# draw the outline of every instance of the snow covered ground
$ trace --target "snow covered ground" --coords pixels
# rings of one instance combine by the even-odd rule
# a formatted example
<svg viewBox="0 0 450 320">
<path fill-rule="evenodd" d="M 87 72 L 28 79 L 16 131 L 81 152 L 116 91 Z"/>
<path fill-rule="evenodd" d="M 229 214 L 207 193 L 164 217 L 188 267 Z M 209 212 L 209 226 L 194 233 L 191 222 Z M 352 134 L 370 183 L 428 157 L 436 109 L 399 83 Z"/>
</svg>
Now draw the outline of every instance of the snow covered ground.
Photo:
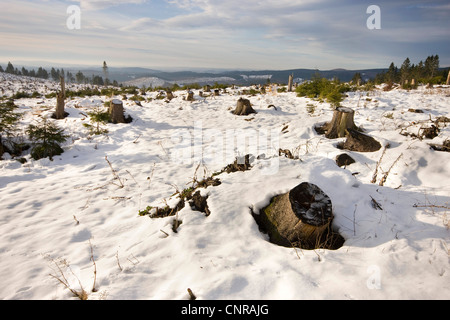
<svg viewBox="0 0 450 320">
<path fill-rule="evenodd" d="M 450 136 L 449 124 L 440 123 L 440 135 L 432 140 L 420 140 L 399 133 L 416 133 L 440 116 L 450 117 L 450 87 L 428 89 L 421 87 L 411 91 L 398 90 L 350 93 L 342 104 L 355 110 L 355 123 L 383 145 L 390 144 L 380 164 L 376 183 L 370 182 L 385 148 L 371 154 L 339 150 L 335 145 L 343 139 L 329 140 L 315 132 L 314 125 L 332 120 L 331 105 L 287 93 L 247 96 L 257 113 L 244 117 L 231 114 L 239 97 L 237 88 L 217 97 L 201 98 L 196 90 L 194 103 L 183 100 L 184 92 L 175 92 L 176 98 L 169 103 L 155 99 L 139 105 L 124 99 L 125 112 L 134 118 L 131 124 L 107 125 L 108 135 L 90 136 L 82 123 L 90 123 L 86 112 L 112 97 L 76 98 L 66 102 L 67 119 L 56 121 L 71 137 L 64 145 L 65 152 L 60 156 L 36 161 L 25 155 L 27 162 L 23 164 L 5 154 L 0 164 L 0 299 L 78 299 L 51 274 L 60 278 L 64 275 L 72 289 L 85 288 L 89 299 L 189 299 L 188 288 L 201 300 L 233 299 L 450 299 L 449 237 L 450 205 L 450 153 L 431 150 L 428 143 L 440 144 Z M 287 248 L 274 245 L 259 231 L 251 213 L 267 205 L 272 196 L 285 192 L 305 181 L 318 185 L 332 199 L 334 215 L 333 227 L 346 239 L 344 246 L 337 250 Z M 190 187 L 195 176 L 199 181 L 233 162 L 235 155 L 258 154 L 250 171 L 218 174 L 221 185 L 200 190 L 208 197 L 209 217 L 187 205 L 176 217 L 152 218 L 137 214 L 146 207 L 177 203 L 175 192 Z M 56 99 L 32 98 L 15 100 L 24 116 L 20 123 L 23 127 L 53 113 Z M 3 76 L 1 84 L 4 96 L 31 85 L 22 83 L 16 78 Z M 345 151 L 357 161 L 345 168 L 336 166 L 335 157 Z M 278 148 L 291 150 L 300 159 L 294 160 L 278 156 Z M 51 91 L 58 86 L 49 82 L 43 82 L 30 90 Z M 383 187 L 379 185 L 380 178 L 393 166 Z M 121 181 L 115 180 L 105 157 L 109 160 Z M 176 233 L 172 229 L 174 218 L 182 222 Z M 235 138 L 247 136 L 247 147 Z M 421 109 L 424 113 L 409 112 L 410 108 Z M 156 93 L 148 92 L 146 98 L 156 97 Z M 95 278 L 96 292 L 90 292 Z"/>
</svg>

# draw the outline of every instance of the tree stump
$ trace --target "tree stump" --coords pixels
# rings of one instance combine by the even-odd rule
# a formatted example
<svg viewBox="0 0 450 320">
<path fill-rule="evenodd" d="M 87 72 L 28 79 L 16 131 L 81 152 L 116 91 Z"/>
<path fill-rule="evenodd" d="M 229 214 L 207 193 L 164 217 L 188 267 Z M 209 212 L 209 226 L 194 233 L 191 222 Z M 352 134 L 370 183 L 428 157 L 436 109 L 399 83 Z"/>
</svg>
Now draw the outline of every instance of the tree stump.
<svg viewBox="0 0 450 320">
<path fill-rule="evenodd" d="M 337 165 L 340 167 L 347 166 L 351 164 L 355 163 L 355 160 L 347 154 L 343 153 L 343 154 L 338 155 L 335 160 Z"/>
<path fill-rule="evenodd" d="M 255 219 L 262 230 L 268 233 L 271 242 L 279 245 L 288 247 L 297 246 L 306 249 L 312 249 L 323 247 L 323 244 L 328 241 L 327 236 L 333 216 L 331 199 L 317 186 L 305 181 L 288 192 L 274 197 L 268 206 L 262 209 L 259 214 L 254 215 Z"/>
<path fill-rule="evenodd" d="M 195 101 L 194 96 L 194 92 L 190 91 L 189 90 L 188 95 L 186 99 L 188 101 Z"/>
<path fill-rule="evenodd" d="M 326 124 L 324 128 L 326 132 L 325 136 L 330 139 L 341 138 L 346 136 L 346 130 L 350 129 L 357 130 L 357 128 L 354 122 L 354 110 L 350 108 L 344 107 L 339 107 L 334 111 L 332 120 L 330 123 Z"/>
<path fill-rule="evenodd" d="M 174 95 L 173 95 L 172 91 L 168 90 L 166 93 L 166 96 L 169 101 L 173 99 L 174 99 Z"/>
<path fill-rule="evenodd" d="M 117 99 L 113 99 L 110 103 L 109 111 L 110 119 L 111 122 L 116 124 L 119 123 L 126 123 L 124 115 L 123 101 Z"/>
<path fill-rule="evenodd" d="M 288 92 L 292 92 L 293 86 L 293 74 L 291 75 L 289 75 L 288 84 Z"/>
<path fill-rule="evenodd" d="M 215 89 L 214 92 L 214 96 L 220 96 L 220 90 L 219 89 Z"/>
<path fill-rule="evenodd" d="M 236 108 L 233 112 L 233 114 L 238 115 L 248 115 L 256 112 L 252 107 L 250 101 L 247 99 L 241 98 L 237 101 L 237 105 Z"/>
<path fill-rule="evenodd" d="M 449 71 L 446 83 L 446 85 L 450 85 L 450 71 Z"/>
<path fill-rule="evenodd" d="M 61 87 L 61 91 L 57 93 L 56 99 L 57 97 L 56 109 L 54 113 L 53 114 L 52 118 L 60 120 L 61 119 L 63 119 L 69 114 L 65 112 L 65 97 L 66 99 L 65 90 L 65 84 L 64 77 L 60 77 Z"/>
<path fill-rule="evenodd" d="M 373 138 L 358 131 L 351 129 L 347 129 L 347 140 L 343 143 L 341 147 L 346 150 L 361 152 L 373 152 L 377 151 L 381 148 L 381 144 Z"/>
</svg>

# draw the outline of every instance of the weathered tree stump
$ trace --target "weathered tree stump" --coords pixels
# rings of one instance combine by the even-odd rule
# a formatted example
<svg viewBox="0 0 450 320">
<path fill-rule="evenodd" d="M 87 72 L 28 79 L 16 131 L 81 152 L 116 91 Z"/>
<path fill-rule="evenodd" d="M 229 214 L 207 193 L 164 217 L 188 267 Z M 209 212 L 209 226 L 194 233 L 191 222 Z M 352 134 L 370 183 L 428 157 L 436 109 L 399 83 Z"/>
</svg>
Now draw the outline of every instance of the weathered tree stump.
<svg viewBox="0 0 450 320">
<path fill-rule="evenodd" d="M 166 93 L 166 97 L 170 102 L 173 98 L 174 100 L 174 96 L 172 92 L 172 91 L 168 90 Z"/>
<path fill-rule="evenodd" d="M 187 96 L 186 99 L 188 101 L 195 101 L 194 96 L 194 92 L 190 91 L 189 91 Z"/>
<path fill-rule="evenodd" d="M 126 123 L 124 115 L 123 101 L 117 99 L 113 99 L 110 103 L 109 111 L 110 119 L 111 122 L 116 124 L 119 123 Z"/>
<path fill-rule="evenodd" d="M 211 86 L 209 85 L 205 85 L 207 86 L 204 86 L 203 90 L 204 88 L 204 92 L 208 92 L 207 93 L 211 92 Z"/>
<path fill-rule="evenodd" d="M 238 115 L 248 115 L 256 112 L 252 107 L 250 101 L 247 99 L 241 98 L 237 101 L 237 105 L 236 108 L 233 112 L 233 114 Z"/>
<path fill-rule="evenodd" d="M 289 75 L 288 84 L 288 92 L 292 92 L 293 86 L 293 74 L 291 75 Z"/>
<path fill-rule="evenodd" d="M 208 196 L 201 196 L 201 195 L 200 191 L 198 191 L 193 194 L 192 199 L 190 203 L 191 208 L 196 211 L 204 212 L 206 216 L 209 216 L 211 212 L 210 211 L 207 202 Z"/>
<path fill-rule="evenodd" d="M 381 148 L 381 144 L 373 138 L 358 131 L 353 129 L 346 129 L 347 134 L 346 137 L 347 137 L 346 141 L 340 146 L 346 150 L 361 152 L 373 152 L 377 151 Z"/>
<path fill-rule="evenodd" d="M 357 130 L 357 128 L 354 122 L 354 110 L 350 108 L 344 107 L 338 107 L 334 112 L 333 117 L 331 122 L 325 125 L 324 129 L 326 133 L 325 136 L 330 139 L 341 138 L 346 136 L 346 130 L 350 129 Z"/>
<path fill-rule="evenodd" d="M 450 71 L 449 71 L 446 83 L 446 85 L 450 85 Z"/>
<path fill-rule="evenodd" d="M 262 209 L 259 214 L 254 214 L 255 219 L 262 230 L 268 234 L 271 242 L 283 246 L 290 247 L 295 246 L 307 249 L 313 249 L 323 247 L 325 243 L 329 242 L 328 235 L 331 227 L 330 225 L 333 218 L 331 199 L 317 186 L 305 181 L 288 192 L 274 197 L 268 206 Z"/>
<path fill-rule="evenodd" d="M 347 166 L 351 164 L 355 163 L 355 160 L 347 154 L 345 153 L 338 155 L 335 160 L 337 165 L 340 167 Z"/>
<path fill-rule="evenodd" d="M 55 113 L 54 111 L 52 118 L 60 120 L 61 119 L 63 119 L 68 116 L 68 114 L 65 110 L 65 100 L 66 96 L 65 91 L 65 84 L 64 77 L 61 76 L 60 79 L 61 87 L 61 91 L 58 92 L 56 98 L 57 100 Z"/>
<path fill-rule="evenodd" d="M 219 89 L 215 89 L 214 92 L 214 96 L 220 96 L 220 90 Z"/>
</svg>

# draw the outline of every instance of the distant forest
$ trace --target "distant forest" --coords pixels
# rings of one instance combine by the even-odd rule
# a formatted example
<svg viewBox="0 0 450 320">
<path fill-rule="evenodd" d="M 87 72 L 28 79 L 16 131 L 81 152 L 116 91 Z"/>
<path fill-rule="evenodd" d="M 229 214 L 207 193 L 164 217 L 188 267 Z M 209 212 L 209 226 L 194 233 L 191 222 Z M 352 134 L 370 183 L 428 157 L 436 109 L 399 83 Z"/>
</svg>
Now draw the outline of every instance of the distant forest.
<svg viewBox="0 0 450 320">
<path fill-rule="evenodd" d="M 392 62 L 387 69 L 383 69 L 368 79 L 364 77 L 364 71 L 356 71 L 351 82 L 363 84 L 363 77 L 367 81 L 373 84 L 380 84 L 385 83 L 389 84 L 398 83 L 407 88 L 413 88 L 420 84 L 445 84 L 449 72 L 449 68 L 440 68 L 439 56 L 437 54 L 429 56 L 424 60 L 416 64 L 412 63 L 407 57 L 399 68 Z M 12 63 L 8 62 L 5 70 L 0 64 L 0 72 L 46 79 L 51 79 L 58 82 L 61 76 L 66 82 L 73 83 L 84 84 L 121 86 L 116 80 L 110 81 L 108 78 L 108 66 L 103 61 L 103 73 L 104 77 L 97 75 L 87 76 L 80 71 L 74 74 L 61 68 L 59 69 L 51 68 L 50 72 L 40 66 L 37 70 L 27 70 L 24 66 L 20 70 L 14 67 Z M 325 73 L 330 75 L 333 71 L 329 71 Z M 348 74 L 350 70 L 343 70 Z M 339 78 L 339 76 L 332 76 L 332 78 Z M 313 74 L 310 80 L 314 78 Z M 307 71 L 310 69 L 303 69 Z"/>
<path fill-rule="evenodd" d="M 445 84 L 449 70 L 439 68 L 439 55 L 430 55 L 423 62 L 422 60 L 416 64 L 411 64 L 410 58 L 406 58 L 399 69 L 392 61 L 387 71 L 377 74 L 374 80 L 375 84 L 388 83 L 399 83 L 402 85 L 408 84 L 412 85 L 420 83 L 423 84 Z"/>
<path fill-rule="evenodd" d="M 49 72 L 41 67 L 40 66 L 36 72 L 34 69 L 28 71 L 24 66 L 20 70 L 14 67 L 12 63 L 8 62 L 5 70 L 0 64 L 0 72 L 5 72 L 10 74 L 27 76 L 32 77 L 44 79 L 51 79 L 55 81 L 59 81 L 60 77 L 64 78 L 66 82 L 73 83 L 83 84 L 104 85 L 108 85 L 119 86 L 116 80 L 110 81 L 106 75 L 104 80 L 104 78 L 98 75 L 92 75 L 92 77 L 86 76 L 79 70 L 75 75 L 69 71 L 65 72 L 63 68 L 59 69 L 56 69 L 52 67 L 50 72 Z M 103 71 L 107 76 L 108 68 L 104 61 L 103 67 Z"/>
</svg>

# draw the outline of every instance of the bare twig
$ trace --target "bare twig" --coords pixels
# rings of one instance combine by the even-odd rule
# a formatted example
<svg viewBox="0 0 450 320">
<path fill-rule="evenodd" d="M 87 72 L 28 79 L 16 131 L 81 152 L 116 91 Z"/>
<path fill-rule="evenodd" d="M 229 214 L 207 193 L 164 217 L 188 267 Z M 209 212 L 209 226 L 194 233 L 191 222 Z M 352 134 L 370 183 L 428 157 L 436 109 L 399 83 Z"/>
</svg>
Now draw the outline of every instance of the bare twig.
<svg viewBox="0 0 450 320">
<path fill-rule="evenodd" d="M 379 184 L 381 186 L 383 186 L 386 181 L 389 174 L 392 169 L 400 159 L 403 155 L 403 152 L 394 162 L 389 169 L 384 175 L 381 180 Z"/>
<path fill-rule="evenodd" d="M 50 259 L 58 269 L 57 275 L 52 274 L 48 274 L 52 277 L 58 281 L 71 292 L 77 297 L 81 300 L 87 300 L 88 296 L 82 285 L 80 280 L 74 273 L 68 264 L 64 259 L 61 263 L 57 263 L 54 259 Z M 61 268 L 60 264 L 63 264 L 72 274 L 76 278 L 78 282 L 80 287 L 79 291 L 72 288 L 64 272 Z"/>
<path fill-rule="evenodd" d="M 387 144 L 384 148 L 381 156 L 378 162 L 377 162 L 375 171 L 372 177 L 371 183 L 376 183 L 377 176 L 379 167 L 385 154 L 387 149 L 389 145 Z"/>
<path fill-rule="evenodd" d="M 110 167 L 111 170 L 114 178 L 114 180 L 118 180 L 120 185 L 119 186 L 120 188 L 124 188 L 124 185 L 122 181 L 117 173 L 117 171 L 113 168 L 111 163 L 108 159 L 106 155 L 105 158 L 105 159 Z"/>
<path fill-rule="evenodd" d="M 427 204 L 421 205 L 423 204 L 414 204 L 413 207 L 418 208 L 437 208 L 446 209 L 450 209 L 450 206 L 445 206 L 437 205 Z"/>
<path fill-rule="evenodd" d="M 119 267 L 120 270 L 123 271 L 123 268 L 121 267 L 118 255 L 118 250 L 116 253 L 116 257 L 117 263 Z"/>
<path fill-rule="evenodd" d="M 93 263 L 94 269 L 94 279 L 93 283 L 92 292 L 96 292 L 98 290 L 94 287 L 96 286 L 96 282 L 97 270 L 95 261 L 93 251 L 93 247 L 91 241 L 89 240 L 91 255 L 91 257 L 90 258 Z"/>
<path fill-rule="evenodd" d="M 383 210 L 383 209 L 379 203 L 371 196 L 370 196 L 372 200 L 371 199 L 372 206 L 374 209 L 379 210 Z"/>
</svg>

